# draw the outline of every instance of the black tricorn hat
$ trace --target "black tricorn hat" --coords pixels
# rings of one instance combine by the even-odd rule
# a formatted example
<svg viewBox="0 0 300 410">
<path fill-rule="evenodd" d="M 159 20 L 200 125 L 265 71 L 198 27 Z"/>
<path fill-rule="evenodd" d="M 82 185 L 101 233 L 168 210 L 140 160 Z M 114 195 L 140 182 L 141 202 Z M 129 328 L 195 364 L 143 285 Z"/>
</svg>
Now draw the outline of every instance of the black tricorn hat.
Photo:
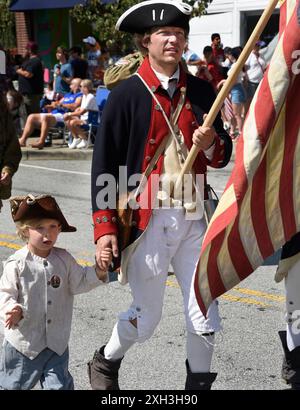
<svg viewBox="0 0 300 410">
<path fill-rule="evenodd" d="M 61 232 L 74 232 L 77 230 L 74 226 L 70 226 L 66 220 L 55 199 L 55 198 L 50 195 L 42 195 L 36 196 L 29 194 L 25 196 L 21 196 L 11 197 L 10 200 L 11 211 L 12 217 L 15 222 L 24 220 L 33 219 L 54 219 L 59 221 L 61 225 Z"/>
<path fill-rule="evenodd" d="M 154 27 L 173 26 L 182 28 L 189 32 L 189 21 L 192 10 L 192 6 L 177 0 L 147 0 L 133 6 L 121 15 L 116 24 L 116 30 L 132 33 L 137 33 L 142 34 Z"/>
</svg>

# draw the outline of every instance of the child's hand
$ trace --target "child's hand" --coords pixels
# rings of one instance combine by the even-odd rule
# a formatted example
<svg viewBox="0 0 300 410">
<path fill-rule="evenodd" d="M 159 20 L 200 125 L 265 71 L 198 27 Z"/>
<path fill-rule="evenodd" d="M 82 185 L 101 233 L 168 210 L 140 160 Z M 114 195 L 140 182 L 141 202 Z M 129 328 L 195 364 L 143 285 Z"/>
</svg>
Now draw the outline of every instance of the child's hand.
<svg viewBox="0 0 300 410">
<path fill-rule="evenodd" d="M 98 264 L 96 262 L 96 273 L 99 279 L 101 280 L 105 280 L 107 276 L 107 272 L 108 268 L 112 261 L 112 249 L 110 248 L 106 248 L 100 252 L 100 257 L 102 265 L 104 268 L 104 270 L 101 270 Z"/>
<path fill-rule="evenodd" d="M 6 316 L 5 327 L 7 327 L 9 329 L 18 324 L 18 322 L 22 319 L 23 315 L 23 312 L 21 307 L 20 306 L 16 306 L 10 311 L 6 312 Z"/>
</svg>

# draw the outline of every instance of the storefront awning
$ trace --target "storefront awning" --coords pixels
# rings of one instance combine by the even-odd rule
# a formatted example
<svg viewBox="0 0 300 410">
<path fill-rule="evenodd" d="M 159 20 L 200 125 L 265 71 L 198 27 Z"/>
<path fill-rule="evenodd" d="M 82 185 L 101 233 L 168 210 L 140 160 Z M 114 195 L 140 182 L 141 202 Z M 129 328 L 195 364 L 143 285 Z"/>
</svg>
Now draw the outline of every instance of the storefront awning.
<svg viewBox="0 0 300 410">
<path fill-rule="evenodd" d="M 16 12 L 33 10 L 50 9 L 67 8 L 71 8 L 79 4 L 86 4 L 88 0 L 12 0 L 10 7 L 10 11 L 14 11 Z"/>
</svg>

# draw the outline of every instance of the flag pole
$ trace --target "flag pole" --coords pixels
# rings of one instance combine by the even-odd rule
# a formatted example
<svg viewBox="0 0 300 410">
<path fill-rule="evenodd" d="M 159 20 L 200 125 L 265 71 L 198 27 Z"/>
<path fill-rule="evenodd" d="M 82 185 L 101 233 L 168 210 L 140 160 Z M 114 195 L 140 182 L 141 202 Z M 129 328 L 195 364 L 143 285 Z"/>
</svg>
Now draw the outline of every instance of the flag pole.
<svg viewBox="0 0 300 410">
<path fill-rule="evenodd" d="M 254 47 L 271 16 L 279 0 L 270 0 L 270 3 L 264 11 L 240 55 L 235 66 L 225 82 L 221 90 L 217 96 L 203 124 L 204 127 L 211 127 L 226 98 L 234 84 L 239 73 L 242 69 L 247 59 Z M 184 164 L 177 180 L 176 185 L 182 181 L 184 175 L 190 172 L 194 162 L 200 149 L 195 145 L 193 145 Z"/>
</svg>

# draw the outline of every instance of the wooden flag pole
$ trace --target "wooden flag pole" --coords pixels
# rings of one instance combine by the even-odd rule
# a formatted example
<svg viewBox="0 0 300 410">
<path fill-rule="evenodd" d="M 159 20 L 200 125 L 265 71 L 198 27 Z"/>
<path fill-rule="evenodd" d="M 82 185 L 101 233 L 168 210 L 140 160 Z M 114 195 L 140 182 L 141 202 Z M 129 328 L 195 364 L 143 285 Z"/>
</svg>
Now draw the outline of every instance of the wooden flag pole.
<svg viewBox="0 0 300 410">
<path fill-rule="evenodd" d="M 271 16 L 279 0 L 270 0 L 270 3 L 261 16 L 257 24 L 238 59 L 234 68 L 226 80 L 221 90 L 217 96 L 207 116 L 204 121 L 203 126 L 210 127 L 212 126 L 215 119 L 223 104 L 226 97 L 235 83 L 239 73 L 242 69 L 247 59 L 254 47 Z M 182 181 L 184 175 L 190 172 L 194 162 L 200 149 L 195 145 L 193 145 L 190 151 L 177 180 L 176 185 Z"/>
</svg>

